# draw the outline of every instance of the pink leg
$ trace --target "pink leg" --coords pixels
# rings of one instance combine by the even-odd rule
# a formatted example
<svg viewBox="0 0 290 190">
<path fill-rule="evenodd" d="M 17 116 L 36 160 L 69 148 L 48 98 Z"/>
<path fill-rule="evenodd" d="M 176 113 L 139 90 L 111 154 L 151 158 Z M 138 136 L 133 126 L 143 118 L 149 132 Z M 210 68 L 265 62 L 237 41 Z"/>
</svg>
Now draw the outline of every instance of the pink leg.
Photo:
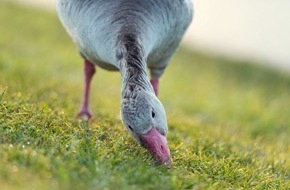
<svg viewBox="0 0 290 190">
<path fill-rule="evenodd" d="M 151 79 L 150 82 L 154 90 L 156 96 L 158 96 L 158 91 L 159 83 L 159 79 Z"/>
<path fill-rule="evenodd" d="M 96 70 L 94 65 L 90 62 L 87 60 L 85 60 L 84 65 L 85 83 L 85 85 L 83 99 L 80 112 L 79 113 L 77 116 L 79 118 L 84 119 L 82 120 L 87 120 L 92 117 L 92 115 L 89 110 L 89 100 L 90 84 L 93 76 Z"/>
</svg>

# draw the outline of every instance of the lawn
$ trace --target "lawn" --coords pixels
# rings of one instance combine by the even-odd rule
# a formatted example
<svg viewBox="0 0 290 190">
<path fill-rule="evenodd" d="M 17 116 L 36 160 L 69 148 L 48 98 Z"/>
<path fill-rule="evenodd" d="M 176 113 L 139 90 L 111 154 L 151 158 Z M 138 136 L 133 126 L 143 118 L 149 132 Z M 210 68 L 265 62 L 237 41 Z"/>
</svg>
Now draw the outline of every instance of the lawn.
<svg viewBox="0 0 290 190">
<path fill-rule="evenodd" d="M 67 189 L 189 189 L 290 189 L 290 75 L 253 64 L 249 61 L 237 60 L 205 55 L 179 48 L 161 81 L 160 88 L 160 99 L 163 103 L 167 112 L 169 131 L 168 140 L 175 165 L 171 168 L 156 164 L 147 151 L 139 146 L 125 130 L 120 119 L 120 74 L 99 69 L 92 85 L 91 100 L 94 117 L 90 122 L 84 122 L 74 118 L 79 108 L 83 87 L 82 60 L 78 54 L 75 47 L 61 26 L 55 14 L 15 5 L 1 0 L 0 5 L 0 183 L 0 190 L 21 189 L 26 190 Z"/>
</svg>

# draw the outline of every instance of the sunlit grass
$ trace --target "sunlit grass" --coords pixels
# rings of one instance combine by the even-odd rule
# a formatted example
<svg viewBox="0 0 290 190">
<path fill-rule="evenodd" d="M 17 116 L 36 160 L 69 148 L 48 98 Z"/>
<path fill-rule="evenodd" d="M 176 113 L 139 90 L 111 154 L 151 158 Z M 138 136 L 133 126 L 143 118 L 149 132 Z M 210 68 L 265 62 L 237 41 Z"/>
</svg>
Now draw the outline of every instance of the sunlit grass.
<svg viewBox="0 0 290 190">
<path fill-rule="evenodd" d="M 91 100 L 94 119 L 87 123 L 74 118 L 79 106 L 83 86 L 82 61 L 75 48 L 54 14 L 20 7 L 0 1 L 0 165 L 0 189 L 147 189 L 290 189 L 290 165 L 290 116 L 290 78 L 288 74 L 284 74 L 246 62 L 206 56 L 180 48 L 174 57 L 160 84 L 160 98 L 166 108 L 169 127 L 168 141 L 174 161 L 174 167 L 170 169 L 156 165 L 146 150 L 137 145 L 123 127 L 119 117 L 120 95 L 120 74 L 108 72 L 99 69 L 92 85 Z"/>
</svg>

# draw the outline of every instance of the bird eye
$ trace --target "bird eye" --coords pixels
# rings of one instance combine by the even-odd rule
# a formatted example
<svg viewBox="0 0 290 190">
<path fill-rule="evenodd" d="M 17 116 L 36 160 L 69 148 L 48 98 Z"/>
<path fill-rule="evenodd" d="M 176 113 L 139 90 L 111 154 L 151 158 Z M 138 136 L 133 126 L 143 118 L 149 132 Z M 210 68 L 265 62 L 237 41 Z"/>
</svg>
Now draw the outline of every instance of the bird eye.
<svg viewBox="0 0 290 190">
<path fill-rule="evenodd" d="M 155 118 L 155 114 L 156 115 L 154 111 L 152 111 L 152 118 Z"/>
<path fill-rule="evenodd" d="M 129 124 L 128 127 L 132 132 L 133 130 L 133 129 Z"/>
</svg>

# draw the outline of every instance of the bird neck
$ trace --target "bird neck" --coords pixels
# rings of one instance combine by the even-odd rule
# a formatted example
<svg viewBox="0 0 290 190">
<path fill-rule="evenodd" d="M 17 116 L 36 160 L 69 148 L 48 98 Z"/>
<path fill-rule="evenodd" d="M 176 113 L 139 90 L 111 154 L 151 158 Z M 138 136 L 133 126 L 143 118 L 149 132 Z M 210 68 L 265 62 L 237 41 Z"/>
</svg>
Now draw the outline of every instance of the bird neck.
<svg viewBox="0 0 290 190">
<path fill-rule="evenodd" d="M 143 44 L 138 36 L 138 33 L 131 28 L 126 28 L 119 32 L 121 33 L 118 37 L 120 41 L 119 46 L 119 50 L 117 53 L 117 57 L 119 61 L 122 80 L 122 97 L 124 98 L 128 95 L 134 95 L 137 89 L 142 89 L 150 93 L 155 93 L 149 81 L 146 70 L 147 67 L 146 60 L 145 48 L 140 44 Z"/>
<path fill-rule="evenodd" d="M 148 76 L 146 70 L 146 62 L 144 61 L 127 61 L 121 65 L 121 69 L 122 87 L 122 98 L 125 98 L 132 95 L 133 94 L 135 90 L 142 89 L 148 92 L 149 93 L 154 93 L 154 91 L 149 81 Z"/>
</svg>

